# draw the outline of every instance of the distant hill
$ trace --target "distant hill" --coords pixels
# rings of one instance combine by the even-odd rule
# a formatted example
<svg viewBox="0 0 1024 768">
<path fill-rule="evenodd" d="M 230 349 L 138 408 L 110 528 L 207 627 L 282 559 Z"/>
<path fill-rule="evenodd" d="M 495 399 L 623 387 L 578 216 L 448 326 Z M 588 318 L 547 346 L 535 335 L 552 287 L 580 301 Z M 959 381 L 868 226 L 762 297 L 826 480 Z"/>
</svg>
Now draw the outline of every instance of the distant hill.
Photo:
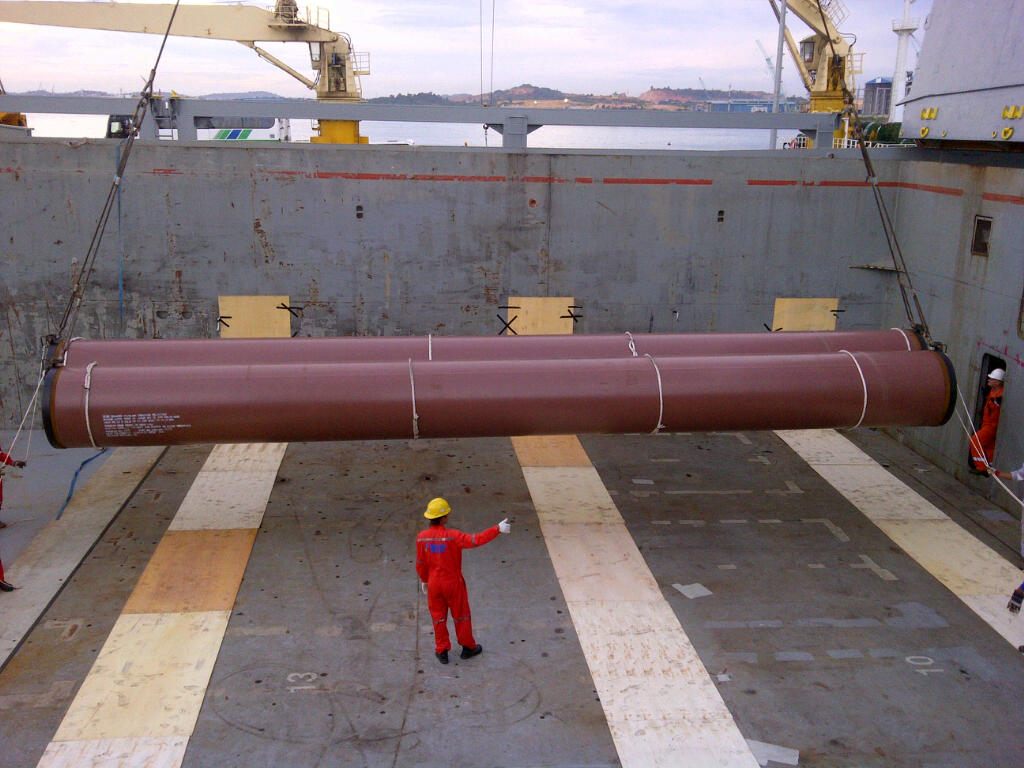
<svg viewBox="0 0 1024 768">
<path fill-rule="evenodd" d="M 216 93 L 208 94 L 196 97 L 201 99 L 222 100 L 279 100 L 285 98 L 271 92 L 261 91 L 247 91 L 249 92 L 231 93 Z"/>
<path fill-rule="evenodd" d="M 771 98 L 772 94 L 764 91 L 727 90 L 685 88 L 681 89 L 666 87 L 657 88 L 653 86 L 637 98 L 648 104 L 683 104 L 713 100 L 727 100 L 731 98 L 748 99 L 760 99 Z"/>
<path fill-rule="evenodd" d="M 693 88 L 652 87 L 638 96 L 616 93 L 602 95 L 571 93 L 525 83 L 511 88 L 498 90 L 484 96 L 484 100 L 495 105 L 534 103 L 541 106 L 569 105 L 576 108 L 589 107 L 604 109 L 692 108 L 694 104 L 709 101 L 724 101 L 730 99 L 768 99 L 772 95 L 764 91 L 701 89 Z M 367 103 L 402 105 L 460 105 L 480 103 L 481 97 L 476 94 L 456 94 L 442 95 L 432 92 L 398 94 L 367 99 Z M 265 100 L 286 98 L 265 90 L 231 93 L 211 93 L 191 98 L 227 100 Z M 118 95 L 98 91 L 82 90 L 66 93 L 58 93 L 41 90 L 21 92 L 25 95 L 57 95 L 99 97 Z M 807 102 L 806 95 L 785 97 L 798 103 Z M 123 94 L 130 97 L 136 94 Z"/>
<path fill-rule="evenodd" d="M 453 100 L 449 97 L 442 96 L 431 92 L 422 92 L 414 94 L 400 94 L 382 97 L 377 97 L 366 100 L 370 103 L 379 104 L 410 105 L 451 105 L 459 103 Z"/>
</svg>

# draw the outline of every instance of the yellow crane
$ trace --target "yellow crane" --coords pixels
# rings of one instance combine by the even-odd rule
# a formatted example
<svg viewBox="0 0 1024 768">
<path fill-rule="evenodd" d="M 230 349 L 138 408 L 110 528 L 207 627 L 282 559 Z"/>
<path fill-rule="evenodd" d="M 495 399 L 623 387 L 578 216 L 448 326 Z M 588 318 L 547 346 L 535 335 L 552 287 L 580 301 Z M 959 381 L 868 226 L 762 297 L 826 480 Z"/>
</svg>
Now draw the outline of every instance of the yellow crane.
<svg viewBox="0 0 1024 768">
<path fill-rule="evenodd" d="M 841 112 L 844 107 L 844 83 L 850 94 L 855 94 L 855 75 L 860 73 L 863 54 L 853 52 L 849 36 L 839 32 L 838 27 L 847 16 L 847 12 L 840 0 L 787 0 L 786 9 L 796 15 L 815 33 L 801 41 L 798 46 L 789 30 L 785 28 L 785 41 L 809 95 L 811 112 Z M 776 0 L 769 0 L 778 20 L 780 11 Z"/>
<path fill-rule="evenodd" d="M 304 16 L 300 14 L 295 0 L 277 0 L 273 11 L 246 5 L 178 5 L 170 35 L 235 41 L 249 48 L 314 91 L 318 100 L 357 101 L 361 99 L 360 76 L 369 74 L 368 55 L 354 53 L 349 35 L 329 30 L 329 14 L 323 9 L 307 10 Z M 8 0 L 0 3 L 0 22 L 4 22 L 141 33 L 165 34 L 174 8 L 174 4 L 148 4 L 117 2 L 62 2 L 50 0 Z M 314 79 L 308 78 L 258 46 L 256 42 L 305 42 L 309 45 L 311 65 L 316 74 Z M 360 135 L 358 121 L 320 120 L 319 135 L 310 141 L 329 143 L 367 143 Z"/>
<path fill-rule="evenodd" d="M 18 127 L 27 127 L 27 121 L 25 115 L 21 113 L 11 112 L 0 112 L 0 125 L 6 125 Z M 0 82 L 0 94 L 6 93 L 5 92 L 2 82 Z"/>
</svg>

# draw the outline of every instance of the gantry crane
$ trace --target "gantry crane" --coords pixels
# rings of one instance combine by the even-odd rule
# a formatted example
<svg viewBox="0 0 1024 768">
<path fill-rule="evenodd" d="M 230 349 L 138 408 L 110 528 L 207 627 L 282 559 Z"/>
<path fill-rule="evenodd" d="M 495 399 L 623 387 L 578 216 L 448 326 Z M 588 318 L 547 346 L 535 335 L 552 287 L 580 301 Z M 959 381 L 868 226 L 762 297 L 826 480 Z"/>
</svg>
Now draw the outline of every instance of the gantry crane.
<svg viewBox="0 0 1024 768">
<path fill-rule="evenodd" d="M 862 54 L 852 52 L 852 44 L 847 38 L 851 36 L 840 33 L 837 27 L 847 17 L 846 9 L 839 0 L 787 0 L 787 12 L 793 12 L 813 30 L 814 34 L 802 40 L 798 47 L 787 27 L 785 31 L 785 40 L 809 95 L 811 112 L 840 112 L 844 107 L 844 85 L 851 95 L 855 93 L 855 75 L 860 73 Z M 776 0 L 769 0 L 778 20 L 780 13 Z"/>
<path fill-rule="evenodd" d="M 178 5 L 170 35 L 240 42 L 317 93 L 317 99 L 355 101 L 361 100 L 360 76 L 369 73 L 368 54 L 355 54 L 347 34 L 330 31 L 327 11 L 318 8 L 301 16 L 295 0 L 278 0 L 273 11 L 246 5 Z M 140 33 L 165 34 L 174 8 L 173 4 L 144 4 L 125 2 L 63 2 L 48 0 L 8 0 L 0 3 L 0 22 L 6 22 Z M 315 79 L 308 78 L 258 46 L 256 42 L 305 42 L 309 44 L 311 67 L 316 73 Z M 358 121 L 320 120 L 320 136 L 310 140 L 329 143 L 366 143 L 358 132 Z"/>
</svg>

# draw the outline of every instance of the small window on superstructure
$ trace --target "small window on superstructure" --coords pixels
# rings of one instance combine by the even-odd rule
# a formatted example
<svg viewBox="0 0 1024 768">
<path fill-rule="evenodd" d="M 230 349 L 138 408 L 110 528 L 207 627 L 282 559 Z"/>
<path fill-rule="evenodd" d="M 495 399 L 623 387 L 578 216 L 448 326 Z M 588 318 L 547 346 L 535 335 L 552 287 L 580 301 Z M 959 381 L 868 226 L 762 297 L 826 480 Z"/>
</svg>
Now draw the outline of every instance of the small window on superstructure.
<svg viewBox="0 0 1024 768">
<path fill-rule="evenodd" d="M 992 224 L 992 218 L 980 216 L 975 216 L 974 230 L 971 248 L 972 255 L 988 257 L 989 253 L 989 242 Z"/>
</svg>

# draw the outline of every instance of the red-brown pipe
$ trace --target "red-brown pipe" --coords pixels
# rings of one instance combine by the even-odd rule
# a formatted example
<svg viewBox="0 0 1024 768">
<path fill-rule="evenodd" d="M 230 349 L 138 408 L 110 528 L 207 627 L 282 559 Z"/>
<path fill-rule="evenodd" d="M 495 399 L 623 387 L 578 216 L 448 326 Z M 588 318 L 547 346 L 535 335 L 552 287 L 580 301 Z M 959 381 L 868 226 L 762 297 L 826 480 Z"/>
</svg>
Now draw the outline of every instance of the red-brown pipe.
<svg viewBox="0 0 1024 768">
<path fill-rule="evenodd" d="M 856 351 L 919 351 L 925 346 L 917 332 L 894 329 L 885 331 L 846 331 L 818 332 L 558 335 L 482 337 L 474 336 L 297 338 L 289 339 L 73 340 L 68 346 L 65 364 L 69 367 L 82 367 L 94 361 L 103 366 L 245 365 L 261 363 L 294 364 L 340 362 L 373 362 L 541 359 L 632 357 L 635 350 L 637 356 L 700 356 L 750 354 L 798 354 L 835 352 L 841 349 Z"/>
<path fill-rule="evenodd" d="M 695 357 L 629 357 L 596 359 L 373 363 L 336 363 L 139 367 L 98 365 L 52 369 L 47 376 L 44 421 L 50 442 L 57 447 L 167 445 L 206 442 L 258 442 L 523 435 L 536 434 L 650 432 L 660 428 L 670 431 L 763 429 L 942 424 L 952 412 L 955 384 L 952 367 L 941 352 L 923 351 Z"/>
</svg>

